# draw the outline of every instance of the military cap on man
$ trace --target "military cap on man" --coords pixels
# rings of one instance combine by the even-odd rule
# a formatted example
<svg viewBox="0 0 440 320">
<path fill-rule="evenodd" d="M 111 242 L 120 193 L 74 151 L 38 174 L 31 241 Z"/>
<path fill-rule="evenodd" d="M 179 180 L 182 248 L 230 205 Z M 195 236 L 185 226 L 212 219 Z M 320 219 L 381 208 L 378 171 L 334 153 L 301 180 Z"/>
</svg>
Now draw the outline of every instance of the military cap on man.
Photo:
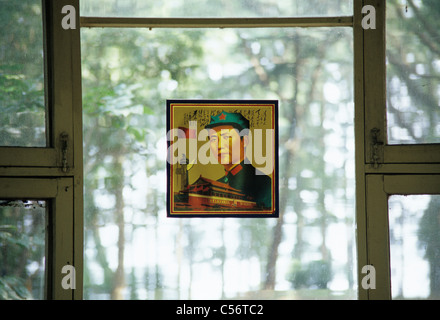
<svg viewBox="0 0 440 320">
<path fill-rule="evenodd" d="M 249 129 L 249 120 L 244 117 L 241 113 L 232 113 L 224 111 L 214 116 L 211 116 L 211 122 L 207 125 L 204 127 L 207 129 L 213 128 L 217 126 L 226 125 L 230 125 L 239 130 L 240 131 L 244 129 Z"/>
</svg>

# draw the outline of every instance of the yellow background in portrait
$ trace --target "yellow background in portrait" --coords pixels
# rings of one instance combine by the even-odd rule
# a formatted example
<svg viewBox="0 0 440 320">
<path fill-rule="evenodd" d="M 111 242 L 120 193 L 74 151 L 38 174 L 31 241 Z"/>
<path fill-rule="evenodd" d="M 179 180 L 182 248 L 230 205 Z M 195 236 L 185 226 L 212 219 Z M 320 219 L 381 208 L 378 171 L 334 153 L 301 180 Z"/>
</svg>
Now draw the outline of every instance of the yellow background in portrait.
<svg viewBox="0 0 440 320">
<path fill-rule="evenodd" d="M 171 103 L 170 122 L 170 129 L 176 129 L 181 127 L 190 129 L 190 121 L 196 121 L 197 125 L 197 139 L 200 133 L 211 120 L 211 116 L 214 116 L 224 111 L 232 113 L 240 113 L 249 120 L 251 134 L 252 138 L 251 140 L 255 140 L 254 129 L 263 129 L 262 140 L 261 138 L 262 154 L 268 161 L 271 161 L 271 165 L 256 163 L 253 153 L 254 149 L 254 141 L 250 141 L 250 145 L 246 150 L 247 157 L 254 166 L 270 176 L 273 181 L 275 135 L 272 136 L 271 146 L 267 149 L 266 140 L 266 129 L 274 129 L 274 104 L 268 104 L 225 105 L 216 104 L 199 104 Z M 186 147 L 188 157 L 197 159 L 196 163 L 188 165 L 188 184 L 192 184 L 201 176 L 209 179 L 216 180 L 220 178 L 224 175 L 224 170 L 222 164 L 203 164 L 199 163 L 198 154 L 201 147 L 209 143 L 208 137 L 203 141 L 197 141 L 197 154 L 190 153 L 190 139 L 186 140 L 187 149 Z M 178 165 L 171 165 L 173 178 L 173 191 L 178 192 L 181 188 L 181 180 L 177 176 L 175 170 Z M 270 172 L 265 169 L 272 169 Z M 211 154 L 209 149 L 207 154 Z"/>
</svg>

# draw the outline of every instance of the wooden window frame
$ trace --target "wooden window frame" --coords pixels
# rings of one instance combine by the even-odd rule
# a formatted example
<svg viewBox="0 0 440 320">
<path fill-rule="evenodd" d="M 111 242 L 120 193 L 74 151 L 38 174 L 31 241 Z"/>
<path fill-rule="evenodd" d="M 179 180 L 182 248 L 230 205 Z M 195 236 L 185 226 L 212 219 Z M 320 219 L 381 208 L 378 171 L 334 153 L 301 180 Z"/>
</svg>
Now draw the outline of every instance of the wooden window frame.
<svg viewBox="0 0 440 320">
<path fill-rule="evenodd" d="M 74 299 L 77 294 L 74 290 L 66 290 L 62 288 L 62 279 L 65 275 L 61 273 L 63 266 L 68 265 L 76 265 L 75 249 L 74 222 L 74 196 L 73 180 L 71 177 L 53 178 L 34 178 L 0 177 L 0 199 L 23 199 L 42 200 L 47 201 L 46 208 L 46 237 L 45 260 L 45 299 L 69 300 Z"/>
<path fill-rule="evenodd" d="M 47 299 L 82 299 L 83 259 L 83 225 L 82 114 L 80 37 L 79 28 L 64 30 L 61 23 L 63 17 L 62 8 L 66 5 L 73 5 L 78 8 L 79 1 L 55 0 L 42 0 L 45 65 L 45 91 L 47 126 L 47 147 L 38 148 L 16 147 L 0 147 L 0 198 L 22 198 L 51 199 L 49 226 L 49 234 L 46 245 L 46 283 L 45 294 Z M 75 269 L 75 290 L 62 288 L 61 281 L 63 277 L 62 267 L 67 264 L 73 265 Z M 79 13 L 76 11 L 76 20 L 79 21 Z"/>
<path fill-rule="evenodd" d="M 363 0 L 355 3 L 355 34 L 355 56 L 356 108 L 356 173 L 357 232 L 359 299 L 391 299 L 390 265 L 388 227 L 388 195 L 395 194 L 408 194 L 435 193 L 434 189 L 440 187 L 440 144 L 413 144 L 391 145 L 387 143 L 386 98 L 386 3 L 382 0 Z M 362 29 L 360 11 L 364 5 L 372 5 L 376 10 L 376 29 Z M 364 265 L 373 265 L 376 269 L 376 289 L 361 289 L 361 279 L 366 276 L 361 272 Z"/>
<path fill-rule="evenodd" d="M 391 274 L 388 208 L 388 200 L 391 195 L 440 195 L 440 175 L 436 174 L 417 174 L 413 175 L 403 174 L 395 175 L 383 174 L 367 175 L 367 195 L 366 199 L 367 205 L 368 261 L 368 265 L 374 266 L 376 274 L 376 290 L 368 289 L 368 299 L 388 300 L 392 298 L 391 285 Z"/>
</svg>

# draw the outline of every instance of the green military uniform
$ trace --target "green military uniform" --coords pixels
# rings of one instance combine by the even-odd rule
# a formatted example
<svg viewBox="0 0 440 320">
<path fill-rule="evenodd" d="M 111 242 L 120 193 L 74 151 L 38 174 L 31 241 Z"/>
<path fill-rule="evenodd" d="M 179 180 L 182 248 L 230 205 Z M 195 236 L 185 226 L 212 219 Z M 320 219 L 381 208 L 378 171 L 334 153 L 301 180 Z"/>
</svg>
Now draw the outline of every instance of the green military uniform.
<svg viewBox="0 0 440 320">
<path fill-rule="evenodd" d="M 241 191 L 245 195 L 246 199 L 256 202 L 258 206 L 266 208 L 271 208 L 272 204 L 272 179 L 256 168 L 251 164 L 243 161 L 231 169 L 230 171 L 226 171 L 224 176 L 217 180 L 217 181 L 228 184 L 232 187 Z M 245 118 L 239 113 L 231 113 L 223 111 L 217 115 L 211 117 L 211 122 L 204 127 L 208 129 L 223 125 L 230 125 L 240 131 L 245 129 L 249 129 L 249 120 Z"/>
<path fill-rule="evenodd" d="M 254 167 L 250 164 L 246 164 L 243 162 L 226 172 L 225 171 L 225 176 L 217 180 L 217 181 L 228 184 L 233 188 L 241 190 L 248 200 L 255 201 L 257 205 L 266 208 L 270 208 L 272 203 L 272 191 L 271 178 Z"/>
</svg>

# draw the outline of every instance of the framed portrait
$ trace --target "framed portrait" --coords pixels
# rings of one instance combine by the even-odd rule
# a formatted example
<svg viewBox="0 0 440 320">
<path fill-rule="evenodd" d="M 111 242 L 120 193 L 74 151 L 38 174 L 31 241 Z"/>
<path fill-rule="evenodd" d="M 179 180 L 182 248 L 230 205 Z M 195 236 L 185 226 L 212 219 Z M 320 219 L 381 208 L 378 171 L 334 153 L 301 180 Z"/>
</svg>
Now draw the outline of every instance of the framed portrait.
<svg viewBox="0 0 440 320">
<path fill-rule="evenodd" d="M 167 100 L 167 217 L 278 217 L 278 101 L 274 100 Z"/>
</svg>

